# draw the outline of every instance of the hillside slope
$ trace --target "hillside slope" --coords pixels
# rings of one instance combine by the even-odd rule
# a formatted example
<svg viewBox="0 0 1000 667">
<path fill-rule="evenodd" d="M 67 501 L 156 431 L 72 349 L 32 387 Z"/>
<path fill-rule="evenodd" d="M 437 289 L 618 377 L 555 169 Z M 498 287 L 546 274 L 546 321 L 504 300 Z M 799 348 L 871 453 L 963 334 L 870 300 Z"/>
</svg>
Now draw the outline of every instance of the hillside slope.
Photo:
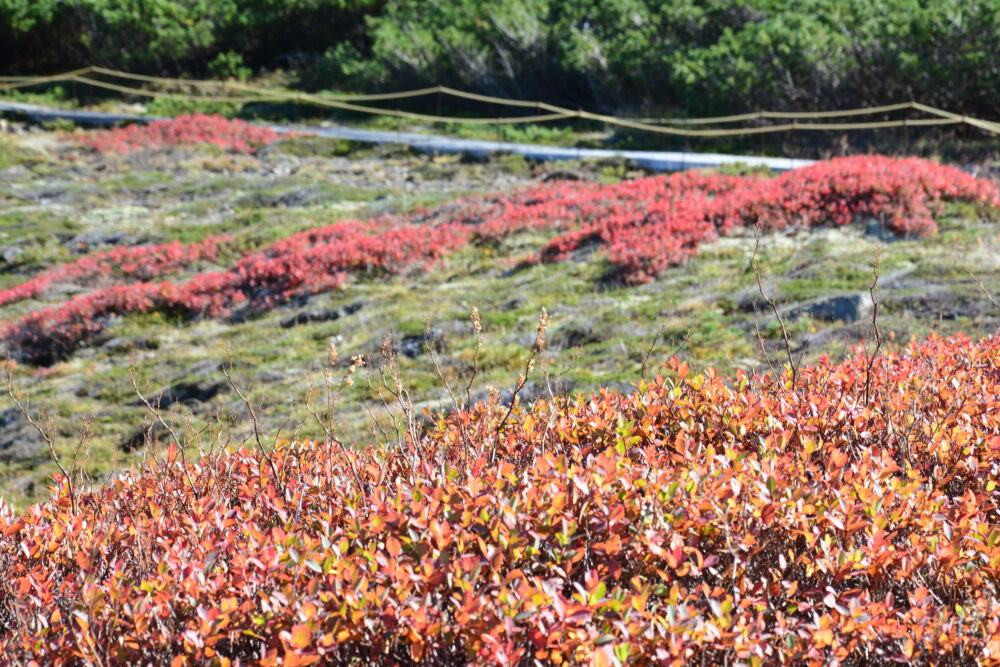
<svg viewBox="0 0 1000 667">
<path fill-rule="evenodd" d="M 84 476 L 95 480 L 177 437 L 192 451 L 253 438 L 248 411 L 222 370 L 230 355 L 236 384 L 255 408 L 265 437 L 316 435 L 326 418 L 329 377 L 335 386 L 360 354 L 367 364 L 352 371 L 354 384 L 335 391 L 337 430 L 350 442 L 381 441 L 403 423 L 377 396 L 389 397 L 381 366 L 395 362 L 418 411 L 452 407 L 442 376 L 461 389 L 476 368 L 470 398 L 486 397 L 490 386 L 507 395 L 523 370 L 543 307 L 550 322 L 544 358 L 521 392 L 521 398 L 607 386 L 627 388 L 674 353 L 698 369 L 709 363 L 721 371 L 779 369 L 787 359 L 780 324 L 785 324 L 795 364 L 827 354 L 837 360 L 861 339 L 872 339 L 869 285 L 876 245 L 880 245 L 879 320 L 888 350 L 931 331 L 991 334 L 1000 317 L 985 293 L 1000 294 L 999 244 L 985 182 L 926 170 L 927 188 L 946 199 L 940 206 L 903 188 L 871 210 L 879 197 L 840 202 L 808 204 L 778 205 L 784 180 L 732 173 L 650 178 L 621 164 L 534 165 L 507 155 L 479 163 L 414 155 L 399 149 L 362 150 L 340 142 L 296 138 L 245 152 L 185 145 L 102 153 L 45 133 L 4 137 L 0 227 L 2 315 L 7 324 L 35 322 L 3 342 L 15 361 L 13 385 L 31 401 L 31 411 L 54 417 L 55 448 L 69 461 L 83 431 L 91 434 L 77 456 Z M 0 447 L 6 497 L 19 504 L 45 496 L 45 477 L 55 470 L 45 444 L 9 400 L 0 416 Z M 308 239 L 316 228 L 328 235 L 358 234 L 357 223 L 337 227 L 342 220 L 374 221 L 364 238 L 406 226 L 411 249 L 427 248 L 427 256 L 395 256 L 391 264 L 308 250 L 281 239 Z M 130 301 L 135 280 L 187 286 L 195 276 L 237 276 L 227 302 L 203 301 L 198 310 L 157 286 L 142 293 L 157 306 Z M 761 298 L 750 262 L 756 242 L 752 230 L 739 225 L 762 216 L 768 221 L 756 257 L 766 295 L 775 301 L 782 323 Z M 47 315 L 73 303 L 81 326 L 52 328 Z M 424 237 L 424 229 L 447 235 L 447 253 Z M 119 295 L 127 301 L 101 301 L 103 310 L 93 310 L 94 293 Z M 485 342 L 478 351 L 472 309 L 478 309 Z M 289 264 L 270 270 L 279 248 L 290 249 Z M 144 396 L 161 408 L 157 418 L 135 392 L 130 373 Z M 355 235 L 345 247 L 384 251 Z M 326 271 L 334 260 L 355 262 L 342 275 Z M 710 218 L 722 203 L 740 219 Z M 821 168 L 810 183 L 821 184 L 835 172 Z M 223 293 L 215 282 L 206 284 L 205 299 Z M 914 163 L 899 178 L 925 173 Z M 267 263 L 239 264 L 263 252 Z M 331 343 L 338 353 L 328 368 Z"/>
</svg>

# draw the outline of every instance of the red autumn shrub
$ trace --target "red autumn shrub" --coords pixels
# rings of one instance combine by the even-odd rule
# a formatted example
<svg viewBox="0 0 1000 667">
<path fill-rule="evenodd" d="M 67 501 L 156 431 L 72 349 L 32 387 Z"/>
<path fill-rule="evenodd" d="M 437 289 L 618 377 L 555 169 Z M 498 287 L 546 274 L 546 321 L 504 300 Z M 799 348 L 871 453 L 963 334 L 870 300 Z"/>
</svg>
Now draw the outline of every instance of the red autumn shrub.
<svg viewBox="0 0 1000 667">
<path fill-rule="evenodd" d="M 469 242 L 490 243 L 525 229 L 542 229 L 558 233 L 534 260 L 559 262 L 584 245 L 601 245 L 625 282 L 643 282 L 694 255 L 701 243 L 742 226 L 760 224 L 766 230 L 846 224 L 858 217 L 880 218 L 891 231 L 901 234 L 929 234 L 936 229 L 932 215 L 949 199 L 1000 208 L 1000 191 L 994 183 L 973 177 L 957 169 L 921 160 L 865 156 L 832 160 L 770 178 L 729 176 L 692 172 L 642 179 L 610 186 L 585 183 L 544 184 L 515 193 L 467 200 L 405 215 L 341 223 L 302 232 L 246 256 L 224 271 L 201 274 L 182 285 L 141 283 L 102 289 L 35 312 L 5 326 L 3 335 L 12 349 L 30 362 L 47 363 L 68 354 L 104 327 L 106 317 L 141 310 L 169 310 L 190 316 L 223 314 L 238 304 L 264 310 L 294 297 L 336 288 L 357 274 L 376 272 L 388 275 L 432 262 Z M 177 254 L 193 258 L 202 250 L 177 248 Z M 29 293 L 34 288 L 17 286 L 11 290 Z M 165 260 L 162 273 L 176 266 Z"/>
<path fill-rule="evenodd" d="M 466 236 L 452 224 L 433 227 L 396 227 L 370 234 L 374 227 L 347 221 L 321 231 L 298 235 L 274 245 L 278 249 L 246 255 L 229 270 L 199 274 L 183 284 L 142 282 L 103 288 L 70 299 L 62 304 L 36 310 L 4 328 L 4 338 L 28 362 L 47 365 L 65 357 L 105 328 L 107 317 L 137 312 L 162 311 L 190 317 L 223 315 L 236 306 L 245 304 L 257 310 L 264 310 L 286 301 L 293 296 L 329 290 L 342 286 L 348 275 L 366 272 L 394 273 L 419 264 L 432 262 L 464 242 Z"/>
<path fill-rule="evenodd" d="M 186 145 L 205 144 L 218 146 L 229 151 L 251 153 L 255 148 L 279 140 L 282 135 L 268 128 L 250 124 L 237 119 L 230 120 L 222 116 L 196 113 L 167 120 L 154 121 L 148 124 L 134 124 L 112 129 L 96 131 L 84 136 L 79 140 L 84 144 L 101 152 L 126 153 L 143 148 L 152 148 L 173 145 Z"/>
<path fill-rule="evenodd" d="M 97 284 L 131 279 L 148 280 L 161 277 L 187 268 L 200 261 L 213 261 L 217 259 L 221 247 L 232 240 L 229 235 L 209 236 L 203 241 L 185 245 L 176 241 L 168 244 L 118 247 L 83 257 L 73 262 L 60 265 L 38 274 L 27 281 L 0 291 L 0 306 L 37 296 L 53 283 L 66 282 Z"/>
<path fill-rule="evenodd" d="M 843 226 L 862 216 L 879 220 L 896 235 L 922 236 L 937 230 L 932 216 L 939 211 L 942 202 L 960 200 L 993 207 L 1000 207 L 1000 192 L 994 182 L 976 178 L 955 168 L 916 158 L 897 159 L 880 156 L 858 156 L 824 161 L 770 178 L 706 177 L 694 187 L 669 188 L 670 176 L 663 185 L 653 185 L 654 195 L 634 200 L 625 199 L 625 205 L 598 193 L 588 204 L 591 208 L 577 228 L 552 240 L 539 258 L 548 261 L 559 259 L 586 242 L 597 241 L 606 246 L 609 259 L 619 267 L 626 282 L 644 282 L 695 253 L 700 242 L 740 227 L 759 224 L 767 231 L 791 227 L 810 228 L 825 225 Z M 539 205 L 558 208 L 563 201 L 553 200 Z"/>
<path fill-rule="evenodd" d="M 657 379 L 630 396 L 607 393 L 517 408 L 507 421 L 504 407 L 488 404 L 440 420 L 425 435 L 403 447 L 344 449 L 336 442 L 281 444 L 270 462 L 247 449 L 185 466 L 172 449 L 168 462 L 126 474 L 103 488 L 74 495 L 60 482 L 55 498 L 20 515 L 6 507 L 1 513 L 0 646 L 7 661 L 47 664 L 309 664 L 317 661 L 366 664 L 894 664 L 1000 664 L 1000 521 L 998 515 L 1000 460 L 1000 339 L 971 340 L 934 338 L 878 360 L 869 379 L 866 355 L 801 370 L 795 390 L 790 379 L 691 375 L 685 365 L 672 361 L 673 380 Z"/>
</svg>

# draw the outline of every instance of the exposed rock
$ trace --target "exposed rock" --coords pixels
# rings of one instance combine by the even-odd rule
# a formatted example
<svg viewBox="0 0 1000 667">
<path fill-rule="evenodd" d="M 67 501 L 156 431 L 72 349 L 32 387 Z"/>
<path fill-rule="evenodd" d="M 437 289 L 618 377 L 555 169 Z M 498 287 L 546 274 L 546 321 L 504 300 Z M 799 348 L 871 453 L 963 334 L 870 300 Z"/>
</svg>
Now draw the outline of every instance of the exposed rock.
<svg viewBox="0 0 1000 667">
<path fill-rule="evenodd" d="M 185 370 L 181 377 L 187 378 L 198 379 L 213 377 L 218 377 L 218 373 L 221 367 L 221 362 L 215 360 L 207 359 L 194 364 Z"/>
<path fill-rule="evenodd" d="M 209 401 L 225 389 L 227 385 L 220 381 L 211 381 L 203 380 L 195 382 L 181 382 L 171 386 L 156 397 L 161 407 L 165 409 L 176 403 L 201 403 Z"/>
<path fill-rule="evenodd" d="M 155 444 L 167 440 L 171 437 L 169 431 L 157 421 L 147 423 L 122 440 L 119 447 L 124 451 L 131 452 L 150 444 Z"/>
<path fill-rule="evenodd" d="M 114 352 L 137 350 L 154 350 L 159 348 L 159 342 L 154 339 L 150 339 L 143 337 L 132 338 L 114 337 L 105 342 L 102 347 L 105 351 Z"/>
<path fill-rule="evenodd" d="M 436 352 L 442 352 L 444 345 L 444 337 L 441 331 L 435 329 L 431 329 L 423 334 L 407 336 L 400 340 L 398 346 L 398 352 L 410 358 L 414 358 L 424 353 L 427 348 L 429 348 Z"/>
<path fill-rule="evenodd" d="M 879 282 L 879 287 L 887 289 L 901 289 L 905 284 L 909 275 L 913 273 L 916 269 L 916 265 L 909 265 L 880 277 Z"/>
<path fill-rule="evenodd" d="M 35 203 L 42 205 L 48 205 L 56 203 L 62 203 L 72 201 L 72 194 L 67 190 L 57 190 L 55 191 L 42 191 L 34 194 L 32 198 Z"/>
<path fill-rule="evenodd" d="M 873 307 L 873 302 L 869 293 L 863 292 L 854 294 L 827 298 L 808 305 L 805 309 L 813 318 L 822 320 L 833 321 L 853 322 L 863 318 L 871 312 Z"/>
<path fill-rule="evenodd" d="M 758 288 L 749 288 L 737 292 L 732 298 L 733 307 L 740 312 L 748 313 L 759 312 L 765 310 L 770 310 L 770 307 L 760 293 Z M 777 304 L 781 302 L 781 297 L 774 288 L 765 286 L 766 294 Z"/>
<path fill-rule="evenodd" d="M 257 193 L 244 196 L 237 201 L 237 206 L 250 207 L 256 207 L 295 208 L 316 205 L 330 199 L 329 195 L 317 187 L 308 187 L 308 188 L 292 190 L 281 194 Z"/>
<path fill-rule="evenodd" d="M 146 240 L 142 235 L 129 233 L 121 231 L 91 231 L 79 234 L 68 241 L 67 246 L 71 249 L 78 252 L 86 252 L 96 246 L 131 246 L 141 244 Z"/>
<path fill-rule="evenodd" d="M 15 463 L 42 460 L 46 455 L 46 445 L 40 434 L 29 423 L 16 407 L 12 407 L 0 412 L 0 462 L 9 463 Z"/>
<path fill-rule="evenodd" d="M 902 240 L 904 237 L 897 234 L 887 227 L 882 220 L 872 218 L 865 218 L 859 221 L 864 228 L 865 234 L 886 243 Z"/>
<path fill-rule="evenodd" d="M 314 308 L 302 311 L 281 321 L 279 325 L 283 328 L 288 328 L 314 322 L 333 321 L 345 316 L 358 312 L 363 306 L 362 302 L 357 302 L 338 308 Z"/>
<path fill-rule="evenodd" d="M 19 494 L 26 497 L 32 496 L 35 492 L 36 487 L 39 480 L 37 474 L 28 473 L 30 474 L 21 475 L 6 483 L 5 487 L 15 494 Z"/>
<path fill-rule="evenodd" d="M 12 265 L 18 263 L 25 254 L 24 250 L 16 246 L 7 245 L 9 246 L 0 246 L 0 266 L 5 265 Z"/>
<path fill-rule="evenodd" d="M 919 293 L 887 297 L 885 304 L 888 311 L 905 313 L 919 319 L 942 320 L 954 320 L 964 317 L 972 319 L 980 319 L 998 314 L 996 309 L 984 295 L 960 295 L 946 288 L 935 287 Z"/>
<path fill-rule="evenodd" d="M 183 379 L 156 393 L 147 397 L 150 404 L 161 410 L 166 410 L 178 403 L 194 407 L 211 400 L 224 391 L 230 386 L 223 380 L 218 372 L 221 366 L 220 361 L 206 360 L 193 365 L 180 375 Z M 141 400 L 137 399 L 129 405 L 144 405 Z"/>
<path fill-rule="evenodd" d="M 566 181 L 577 181 L 584 180 L 584 177 L 581 173 L 574 171 L 562 169 L 558 169 L 547 173 L 542 179 L 542 182 L 547 182 L 559 180 Z"/>
</svg>

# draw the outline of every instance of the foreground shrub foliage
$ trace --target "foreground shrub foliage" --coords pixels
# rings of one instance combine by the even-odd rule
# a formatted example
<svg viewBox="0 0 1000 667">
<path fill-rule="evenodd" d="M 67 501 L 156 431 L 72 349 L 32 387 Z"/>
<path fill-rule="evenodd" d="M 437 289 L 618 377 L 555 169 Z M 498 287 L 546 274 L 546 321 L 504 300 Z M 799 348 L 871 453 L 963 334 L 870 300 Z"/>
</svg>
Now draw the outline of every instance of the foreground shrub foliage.
<svg viewBox="0 0 1000 667">
<path fill-rule="evenodd" d="M 7 507 L 0 518 L 0 616 L 2 649 L 9 659 L 54 664 L 196 663 L 233 660 L 290 665 L 353 660 L 392 664 L 796 664 L 1000 663 L 1000 528 L 997 511 L 1000 464 L 1000 339 L 935 338 L 872 362 L 862 352 L 838 365 L 827 362 L 775 379 L 692 374 L 672 359 L 669 380 L 658 378 L 630 396 L 610 394 L 544 402 L 512 411 L 489 401 L 468 412 L 440 418 L 425 434 L 398 447 L 349 450 L 334 442 L 283 443 L 269 459 L 245 450 L 186 465 L 173 449 L 165 462 L 123 475 L 105 488 L 75 495 L 61 482 L 53 499 L 18 516 Z"/>
<path fill-rule="evenodd" d="M 937 230 L 933 217 L 945 201 L 962 201 L 993 208 L 1000 206 L 1000 192 L 995 184 L 953 168 L 922 160 L 866 156 L 831 160 L 769 178 L 686 172 L 610 185 L 577 182 L 545 184 L 513 194 L 472 199 L 406 215 L 340 223 L 302 232 L 241 258 L 228 269 L 197 274 L 185 283 L 157 282 L 153 279 L 215 252 L 210 242 L 186 250 L 169 246 L 151 248 L 141 261 L 143 281 L 109 286 L 33 312 L 5 326 L 2 336 L 22 360 L 44 365 L 65 357 L 105 328 L 110 316 L 157 309 L 188 317 L 223 315 L 238 307 L 262 311 L 297 297 L 334 289 L 364 274 L 386 275 L 424 266 L 469 243 L 489 244 L 526 229 L 541 229 L 555 236 L 537 256 L 525 258 L 528 262 L 565 260 L 573 251 L 598 244 L 624 282 L 641 283 L 693 256 L 700 244 L 749 225 L 771 230 L 847 224 L 860 217 L 875 220 L 899 235 L 923 235 Z M 36 285 L 26 283 L 0 293 L 0 300 L 36 294 Z"/>
</svg>

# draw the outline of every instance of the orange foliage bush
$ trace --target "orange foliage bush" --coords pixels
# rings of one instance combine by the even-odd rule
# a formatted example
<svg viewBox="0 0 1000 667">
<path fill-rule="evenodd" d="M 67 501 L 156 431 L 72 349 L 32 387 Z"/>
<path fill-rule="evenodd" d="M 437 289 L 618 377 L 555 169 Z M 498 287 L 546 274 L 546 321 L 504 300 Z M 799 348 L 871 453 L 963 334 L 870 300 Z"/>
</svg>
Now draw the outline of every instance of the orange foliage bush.
<svg viewBox="0 0 1000 667">
<path fill-rule="evenodd" d="M 801 370 L 794 390 L 790 378 L 694 375 L 674 359 L 669 373 L 627 396 L 608 393 L 518 408 L 505 423 L 503 406 L 484 404 L 469 412 L 440 418 L 417 443 L 345 453 L 337 443 L 282 444 L 269 462 L 243 450 L 187 466 L 176 456 L 72 500 L 64 483 L 52 501 L 19 515 L 7 508 L 0 517 L 0 641 L 7 660 L 47 664 L 246 663 L 301 665 L 322 661 L 391 664 L 783 664 L 1000 663 L 1000 524 L 997 481 L 1000 464 L 1000 339 L 932 338 L 870 366 L 865 355 Z"/>
</svg>

